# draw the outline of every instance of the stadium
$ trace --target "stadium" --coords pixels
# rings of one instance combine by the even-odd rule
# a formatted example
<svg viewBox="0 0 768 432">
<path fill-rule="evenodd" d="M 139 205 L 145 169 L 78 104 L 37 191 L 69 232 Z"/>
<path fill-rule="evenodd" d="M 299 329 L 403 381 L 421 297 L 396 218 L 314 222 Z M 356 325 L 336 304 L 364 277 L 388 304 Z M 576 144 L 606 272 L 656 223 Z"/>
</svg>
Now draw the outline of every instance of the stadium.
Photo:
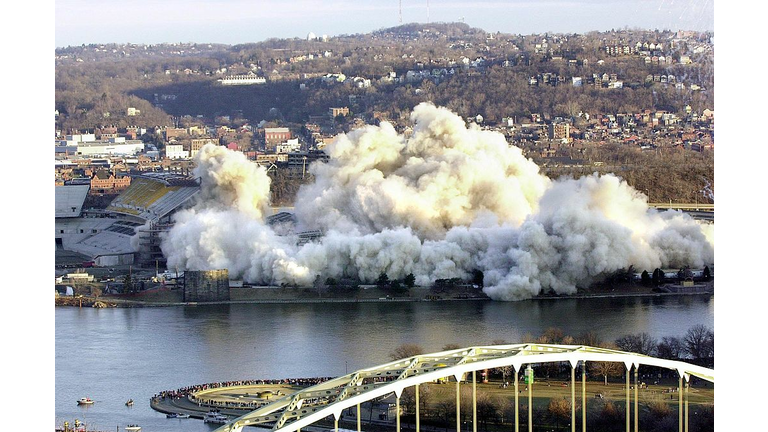
<svg viewBox="0 0 768 432">
<path fill-rule="evenodd" d="M 114 199 L 106 209 L 82 209 L 90 187 L 83 184 L 55 186 L 55 239 L 57 252 L 62 251 L 72 252 L 87 258 L 98 266 L 138 265 L 143 266 L 164 265 L 165 260 L 160 250 L 159 233 L 170 227 L 172 215 L 179 209 L 187 205 L 200 190 L 199 182 L 187 176 L 170 173 L 146 173 L 133 178 L 130 186 Z"/>
</svg>

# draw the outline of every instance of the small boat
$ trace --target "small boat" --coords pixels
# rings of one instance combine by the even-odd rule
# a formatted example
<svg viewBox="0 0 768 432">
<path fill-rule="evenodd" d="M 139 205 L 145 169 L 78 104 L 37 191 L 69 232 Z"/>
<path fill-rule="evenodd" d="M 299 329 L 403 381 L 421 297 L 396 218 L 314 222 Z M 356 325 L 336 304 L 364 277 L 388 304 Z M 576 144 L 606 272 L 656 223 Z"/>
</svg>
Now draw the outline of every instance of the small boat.
<svg viewBox="0 0 768 432">
<path fill-rule="evenodd" d="M 166 414 L 166 417 L 169 418 L 177 418 L 178 416 L 178 414 L 176 413 L 170 413 Z"/>
<path fill-rule="evenodd" d="M 228 417 L 226 415 L 222 414 L 217 410 L 210 410 L 210 411 L 204 415 L 204 423 L 225 424 L 229 421 Z"/>
<path fill-rule="evenodd" d="M 129 425 L 125 427 L 126 432 L 127 431 L 132 431 L 136 432 L 141 430 L 141 427 L 137 425 Z"/>
<path fill-rule="evenodd" d="M 177 418 L 184 419 L 190 418 L 190 415 L 181 413 L 179 413 L 178 415 L 177 413 Z"/>
<path fill-rule="evenodd" d="M 77 402 L 78 405 L 89 405 L 94 403 L 95 402 L 91 399 L 87 397 L 82 397 L 84 398 L 80 398 Z"/>
<path fill-rule="evenodd" d="M 126 406 L 130 406 L 129 407 L 134 405 L 134 403 L 133 399 L 129 399 L 125 404 Z"/>
</svg>

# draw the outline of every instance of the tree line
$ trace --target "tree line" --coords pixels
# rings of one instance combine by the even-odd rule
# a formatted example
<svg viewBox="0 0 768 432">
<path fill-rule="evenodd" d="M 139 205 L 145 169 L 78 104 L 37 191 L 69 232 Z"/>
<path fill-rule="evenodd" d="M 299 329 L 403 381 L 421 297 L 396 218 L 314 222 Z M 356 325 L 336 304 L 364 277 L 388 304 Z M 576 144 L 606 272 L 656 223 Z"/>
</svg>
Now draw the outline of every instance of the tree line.
<svg viewBox="0 0 768 432">
<path fill-rule="evenodd" d="M 559 328 L 549 328 L 537 337 L 527 334 L 521 338 L 521 343 L 584 345 L 614 349 L 674 360 L 679 360 L 712 367 L 714 360 L 714 332 L 704 325 L 694 325 L 681 337 L 667 336 L 658 339 L 646 333 L 628 334 L 611 341 L 605 341 L 592 331 L 575 337 L 566 334 Z M 432 382 L 419 385 L 420 420 L 422 424 L 449 430 L 455 428 L 456 401 L 452 391 Z M 514 397 L 496 391 L 478 389 L 477 394 L 478 431 L 499 430 L 514 422 Z M 571 410 L 571 397 L 552 397 L 546 405 L 535 405 L 531 413 L 526 402 L 521 402 L 525 397 L 525 384 L 521 383 L 519 388 L 522 393 L 519 416 L 520 424 L 527 424 L 529 415 L 533 415 L 533 421 L 537 428 L 545 427 L 549 430 L 570 430 Z M 587 415 L 589 429 L 600 431 L 623 431 L 625 422 L 624 401 L 589 400 Z M 659 396 L 644 398 L 639 420 L 645 430 L 676 432 L 678 417 L 670 404 Z M 592 381 L 598 379 L 608 386 L 608 377 L 624 377 L 624 363 L 606 362 L 587 362 L 587 373 Z M 690 431 L 713 431 L 714 411 L 713 405 L 699 405 L 691 407 Z M 570 378 L 570 363 L 533 365 L 534 375 L 545 381 L 552 379 L 567 382 Z M 414 386 L 404 389 L 401 398 L 404 429 L 410 428 L 415 421 L 416 402 Z M 390 353 L 390 359 L 394 361 L 426 353 L 422 345 L 408 343 L 397 346 Z M 511 365 L 490 370 L 488 378 L 506 389 L 516 373 Z M 472 398 L 470 386 L 462 386 L 460 397 L 461 422 L 471 422 Z M 666 373 L 667 382 L 677 377 L 677 372 L 643 365 L 640 370 L 644 380 Z M 581 397 L 577 400 L 576 423 L 581 424 Z M 443 351 L 461 348 L 457 343 L 443 345 Z M 506 340 L 493 340 L 490 345 L 507 345 Z"/>
</svg>

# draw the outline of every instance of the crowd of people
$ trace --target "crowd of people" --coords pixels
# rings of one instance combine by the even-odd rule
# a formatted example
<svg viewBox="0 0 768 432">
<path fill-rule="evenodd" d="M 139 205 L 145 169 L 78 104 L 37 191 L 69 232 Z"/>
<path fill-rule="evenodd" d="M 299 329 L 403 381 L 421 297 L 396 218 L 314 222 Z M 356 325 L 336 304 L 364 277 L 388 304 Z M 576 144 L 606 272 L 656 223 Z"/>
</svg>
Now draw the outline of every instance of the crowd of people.
<svg viewBox="0 0 768 432">
<path fill-rule="evenodd" d="M 184 387 L 174 390 L 166 390 L 155 394 L 151 399 L 157 401 L 170 399 L 174 400 L 183 398 L 187 398 L 199 404 L 233 408 L 253 408 L 265 404 L 261 401 L 245 402 L 230 402 L 218 401 L 210 399 L 200 400 L 195 399 L 194 394 L 201 391 L 213 389 L 238 386 L 265 385 L 285 385 L 295 387 L 309 387 L 332 379 L 334 377 L 317 377 L 315 378 L 292 378 L 267 380 L 263 379 L 255 380 L 242 380 L 228 381 L 200 384 Z"/>
</svg>

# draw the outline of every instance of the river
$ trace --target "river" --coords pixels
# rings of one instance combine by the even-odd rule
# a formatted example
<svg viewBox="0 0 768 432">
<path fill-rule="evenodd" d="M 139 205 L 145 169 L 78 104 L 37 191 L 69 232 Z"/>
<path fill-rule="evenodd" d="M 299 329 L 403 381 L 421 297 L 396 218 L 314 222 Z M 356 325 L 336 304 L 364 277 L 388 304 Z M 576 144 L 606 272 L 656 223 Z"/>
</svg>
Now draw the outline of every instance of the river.
<svg viewBox="0 0 768 432">
<path fill-rule="evenodd" d="M 158 392 L 203 383 L 245 379 L 336 376 L 389 361 L 389 353 L 404 342 L 422 345 L 426 352 L 438 351 L 447 344 L 466 346 L 489 344 L 497 339 L 517 344 L 524 335 L 538 336 L 550 327 L 560 327 L 566 334 L 577 336 L 591 331 L 604 340 L 609 342 L 625 334 L 647 332 L 659 340 L 664 336 L 683 336 L 692 325 L 702 324 L 714 329 L 714 296 L 702 296 L 536 300 L 517 302 L 494 302 L 490 301 L 291 304 L 247 304 L 105 309 L 59 307 L 55 308 L 55 426 L 78 419 L 99 430 L 112 431 L 132 423 L 142 425 L 142 432 L 209 431 L 215 428 L 195 419 L 169 419 L 149 407 L 149 398 Z M 77 406 L 76 401 L 86 395 L 97 402 L 89 407 Z M 133 407 L 124 406 L 128 398 L 136 401 Z"/>
</svg>

